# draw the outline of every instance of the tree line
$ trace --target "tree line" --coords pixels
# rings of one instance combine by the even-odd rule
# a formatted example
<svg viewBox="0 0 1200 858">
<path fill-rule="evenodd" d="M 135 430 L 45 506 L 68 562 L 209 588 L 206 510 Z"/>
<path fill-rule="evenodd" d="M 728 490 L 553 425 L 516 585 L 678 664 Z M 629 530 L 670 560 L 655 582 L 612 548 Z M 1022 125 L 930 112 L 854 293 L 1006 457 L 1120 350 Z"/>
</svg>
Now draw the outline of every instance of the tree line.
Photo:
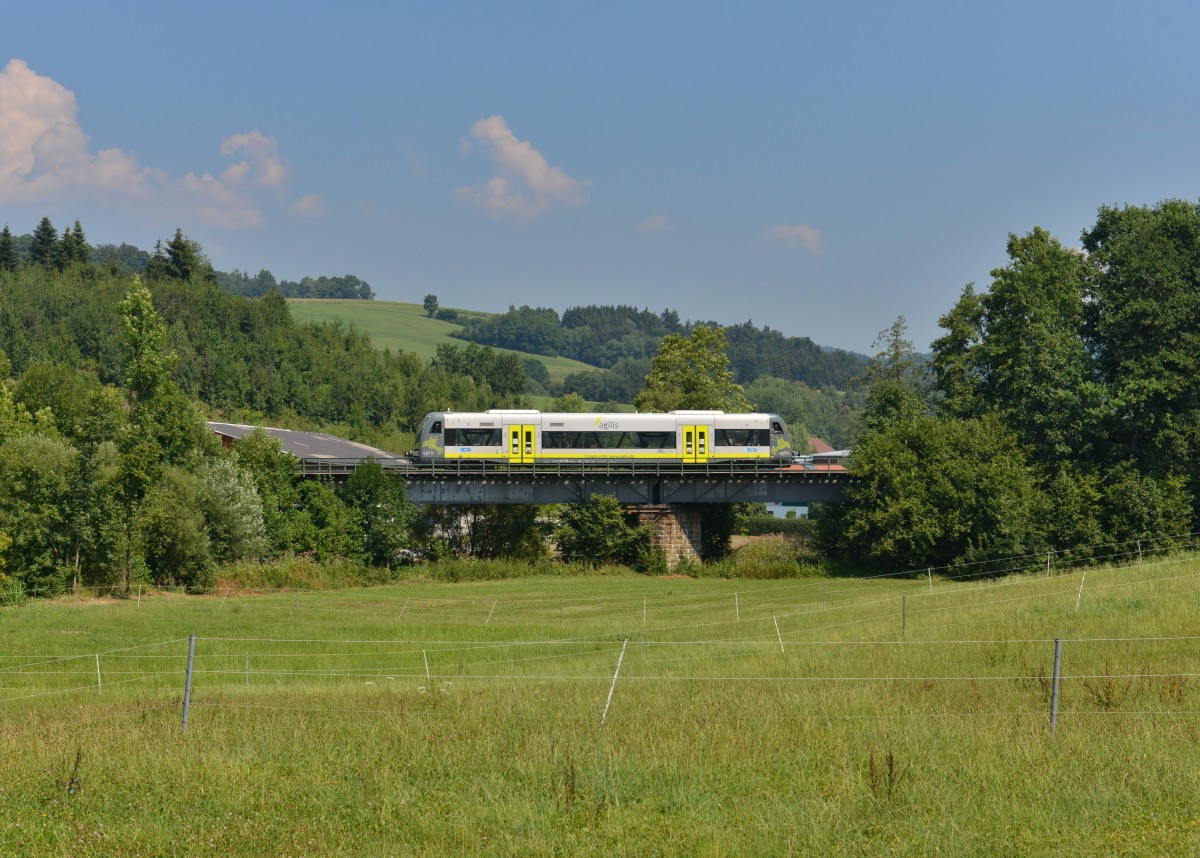
<svg viewBox="0 0 1200 858">
<path fill-rule="evenodd" d="M 208 417 L 329 431 L 399 452 L 411 448 L 419 420 L 427 411 L 522 405 L 523 366 L 480 346 L 464 361 L 452 346 L 431 364 L 413 354 L 374 349 L 365 333 L 340 323 L 296 324 L 277 291 L 255 301 L 220 290 L 202 248 L 179 232 L 149 259 L 143 278 L 85 257 L 68 262 L 52 251 L 0 267 L 0 581 L 48 594 L 79 584 L 128 586 L 136 580 L 201 586 L 223 562 L 296 555 L 386 569 L 404 561 L 403 548 L 422 539 L 401 485 L 368 466 L 342 485 L 295 478 L 292 460 L 267 436 L 247 438 L 224 451 L 203 422 Z M 9 245 L 0 232 L 0 260 Z"/>
<path fill-rule="evenodd" d="M 174 378 L 179 356 L 168 349 L 169 328 L 154 306 L 151 290 L 136 277 L 116 307 L 119 315 L 117 378 L 106 384 L 95 372 L 44 360 L 34 361 L 14 380 L 8 356 L 0 355 L 0 585 L 48 596 L 82 584 L 116 585 L 127 592 L 137 582 L 205 587 L 219 563 L 306 552 L 321 560 L 346 558 L 366 564 L 392 561 L 408 540 L 407 523 L 414 516 L 399 483 L 383 478 L 378 466 L 365 468 L 339 488 L 322 482 L 302 483 L 294 476 L 293 462 L 261 431 L 226 452 L 207 428 L 201 404 L 184 393 Z M 0 275 L 0 288 L 9 286 L 12 275 Z"/>
<path fill-rule="evenodd" d="M 647 531 L 630 525 L 615 499 L 604 499 L 562 510 L 553 524 L 538 507 L 415 508 L 406 498 L 403 485 L 369 462 L 343 483 L 301 479 L 275 440 L 257 431 L 224 449 L 204 423 L 214 400 L 245 398 L 232 420 L 269 416 L 274 423 L 357 413 L 365 428 L 350 420 L 333 428 L 366 441 L 388 426 L 412 426 L 427 411 L 527 404 L 514 396 L 525 380 L 521 359 L 480 345 L 443 346 L 427 366 L 412 356 L 375 351 L 364 337 L 338 325 L 296 325 L 277 294 L 253 301 L 217 289 L 201 248 L 183 237 L 166 245 L 163 264 L 148 267 L 145 281 L 81 262 L 59 271 L 52 263 L 0 273 L 0 598 L 16 586 L 22 593 L 55 594 L 82 585 L 113 586 L 128 593 L 137 583 L 209 588 L 224 564 L 299 556 L 386 572 L 419 557 L 464 553 L 479 557 L 545 558 L 552 538 L 564 560 L 663 568 L 662 556 L 651 550 Z M 698 326 L 690 336 L 669 337 L 641 407 L 671 409 L 719 399 L 729 407 L 743 407 L 722 351 L 723 334 Z M 297 384 L 278 387 L 279 400 L 260 400 L 268 412 L 249 413 L 250 390 L 237 388 L 235 375 L 209 375 L 217 365 L 245 367 L 261 392 L 271 392 L 273 373 L 296 376 Z M 707 553 L 720 556 L 732 529 L 732 511 L 714 508 L 706 523 Z M 328 387 L 329 397 L 312 400 L 298 394 Z M 257 360 L 259 345 L 272 355 L 270 363 Z"/>
<path fill-rule="evenodd" d="M 71 264 L 93 262 L 104 268 L 142 275 L 168 258 L 168 247 L 185 239 L 180 229 L 169 243 L 157 242 L 153 252 L 148 252 L 126 243 L 89 245 L 79 220 L 59 234 L 49 217 L 43 217 L 32 233 L 14 237 L 7 223 L 0 232 L 0 271 L 14 271 L 21 265 L 52 266 L 61 271 Z M 232 272 L 213 271 L 212 275 L 220 289 L 254 299 L 273 291 L 286 298 L 326 298 L 371 300 L 376 296 L 369 284 L 354 275 L 303 277 L 299 281 L 277 280 L 269 270 L 262 269 L 253 277 L 236 269 Z"/>
<path fill-rule="evenodd" d="M 506 313 L 466 321 L 457 336 L 476 343 L 549 356 L 564 356 L 600 367 L 601 371 L 570 376 L 563 389 L 597 400 L 631 401 L 630 380 L 646 367 L 667 335 L 689 333 L 697 324 L 720 328 L 715 322 L 681 322 L 678 312 L 668 309 L 658 314 L 631 306 L 592 306 L 570 307 L 561 315 L 549 308 L 511 307 Z M 751 321 L 726 327 L 726 349 L 737 383 L 746 384 L 764 376 L 804 383 L 809 389 L 846 388 L 862 372 L 867 359 L 851 352 L 823 348 L 806 337 L 787 337 L 766 325 L 760 328 Z M 589 395 L 600 392 L 618 394 L 606 396 Z"/>
<path fill-rule="evenodd" d="M 827 546 L 843 555 L 906 568 L 962 564 L 994 558 L 1068 550 L 1085 557 L 1090 546 L 1176 537 L 1190 532 L 1200 510 L 1200 247 L 1200 204 L 1172 199 L 1153 206 L 1103 207 L 1076 247 L 1067 246 L 1041 228 L 1007 239 L 1008 264 L 993 271 L 987 288 L 965 287 L 957 303 L 939 321 L 945 333 L 934 342 L 931 361 L 918 357 L 907 340 L 902 320 L 884 335 L 870 371 L 870 392 L 853 466 L 863 482 L 844 507 L 828 510 L 823 527 Z"/>
<path fill-rule="evenodd" d="M 412 353 L 375 349 L 364 332 L 341 322 L 299 324 L 291 318 L 285 299 L 274 291 L 255 301 L 219 289 L 212 267 L 199 244 L 179 233 L 150 258 L 143 280 L 166 324 L 166 347 L 178 357 L 171 375 L 180 392 L 227 416 L 254 422 L 267 415 L 297 422 L 335 427 L 344 434 L 391 449 L 410 443 L 423 413 L 448 408 L 471 410 L 491 405 L 518 405 L 513 368 L 502 393 L 445 361 L 433 366 Z M 36 364 L 63 365 L 83 370 L 104 385 L 119 382 L 122 326 L 118 307 L 128 288 L 130 274 L 93 262 L 77 262 L 60 269 L 51 263 L 20 263 L 16 269 L 0 269 L 0 345 L 18 378 Z"/>
<path fill-rule="evenodd" d="M 406 548 L 530 557 L 545 551 L 547 522 L 531 507 L 416 512 L 393 483 L 369 466 L 344 485 L 295 479 L 291 463 L 267 437 L 256 434 L 223 451 L 202 423 L 207 413 L 305 428 L 320 426 L 388 449 L 405 450 L 424 412 L 522 405 L 529 364 L 484 345 L 443 346 L 432 361 L 373 348 L 365 334 L 339 323 L 297 325 L 276 291 L 255 301 L 220 290 L 202 248 L 179 233 L 147 263 L 144 281 L 85 257 L 68 260 L 43 239 L 37 262 L 5 263 L 11 242 L 0 232 L 0 578 L 51 591 L 77 583 L 203 582 L 219 564 L 249 558 L 302 554 L 387 568 L 403 561 Z M 727 329 L 691 323 L 663 335 L 631 400 L 641 410 L 761 408 L 791 419 L 794 437 L 818 421 L 852 421 L 856 485 L 846 502 L 820 511 L 819 541 L 833 557 L 895 570 L 962 565 L 1063 551 L 1086 558 L 1099 544 L 1176 537 L 1193 528 L 1200 501 L 1200 204 L 1171 200 L 1149 207 L 1104 207 L 1073 248 L 1039 228 L 1008 238 L 1008 259 L 983 290 L 969 284 L 945 315 L 930 358 L 912 348 L 903 318 L 882 334 L 863 374 L 838 401 L 784 378 L 758 378 L 743 386 L 730 359 Z M 564 555 L 654 565 L 644 538 L 604 501 L 562 514 L 557 538 Z M 713 506 L 705 518 L 706 556 L 721 556 L 738 510 Z M 575 394 L 561 398 L 565 408 L 583 407 Z M 590 316 L 599 325 L 621 313 Z"/>
</svg>

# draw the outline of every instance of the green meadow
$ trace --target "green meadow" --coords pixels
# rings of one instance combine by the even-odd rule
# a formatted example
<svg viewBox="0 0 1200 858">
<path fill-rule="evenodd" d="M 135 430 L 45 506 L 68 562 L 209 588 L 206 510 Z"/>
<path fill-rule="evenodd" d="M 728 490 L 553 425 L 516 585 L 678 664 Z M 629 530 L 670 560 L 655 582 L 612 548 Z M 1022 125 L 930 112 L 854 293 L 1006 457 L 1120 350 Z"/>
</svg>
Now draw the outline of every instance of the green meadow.
<svg viewBox="0 0 1200 858">
<path fill-rule="evenodd" d="M 0 608 L 0 854 L 277 855 L 1180 855 L 1200 852 L 1200 557 L 1177 554 L 1125 565 L 975 580 L 935 576 L 764 581 L 598 574 L 441 584 L 417 577 L 384 588 L 257 593 L 224 589 L 200 597 L 155 591 L 130 599 L 72 597 Z M 1050 727 L 1055 638 L 1063 640 L 1056 731 Z M 190 635 L 196 636 L 188 728 L 181 724 Z"/>
<path fill-rule="evenodd" d="M 288 304 L 293 318 L 301 322 L 324 322 L 339 319 L 353 324 L 368 334 L 377 347 L 414 352 L 426 360 L 434 357 L 437 347 L 442 344 L 465 345 L 465 341 L 452 338 L 450 333 L 462 329 L 460 325 L 427 317 L 422 305 L 398 302 L 352 300 L 348 299 L 289 299 Z M 515 352 L 524 356 L 533 357 L 544 363 L 552 381 L 560 382 L 570 373 L 596 369 L 576 360 Z M 458 310 L 461 317 L 482 316 L 487 314 L 472 311 Z"/>
</svg>

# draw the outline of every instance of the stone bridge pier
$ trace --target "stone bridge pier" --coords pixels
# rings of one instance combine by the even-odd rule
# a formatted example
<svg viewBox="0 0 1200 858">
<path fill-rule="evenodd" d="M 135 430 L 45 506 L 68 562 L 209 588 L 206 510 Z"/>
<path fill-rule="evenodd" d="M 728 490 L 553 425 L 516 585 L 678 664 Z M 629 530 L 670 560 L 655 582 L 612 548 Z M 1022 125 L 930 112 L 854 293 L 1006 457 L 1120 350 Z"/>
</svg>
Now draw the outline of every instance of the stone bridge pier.
<svg viewBox="0 0 1200 858">
<path fill-rule="evenodd" d="M 636 524 L 650 528 L 652 548 L 659 549 L 665 553 L 669 568 L 674 568 L 683 560 L 699 563 L 701 544 L 701 517 L 699 508 L 695 505 L 671 504 L 641 505 L 629 508 L 630 514 Z"/>
</svg>

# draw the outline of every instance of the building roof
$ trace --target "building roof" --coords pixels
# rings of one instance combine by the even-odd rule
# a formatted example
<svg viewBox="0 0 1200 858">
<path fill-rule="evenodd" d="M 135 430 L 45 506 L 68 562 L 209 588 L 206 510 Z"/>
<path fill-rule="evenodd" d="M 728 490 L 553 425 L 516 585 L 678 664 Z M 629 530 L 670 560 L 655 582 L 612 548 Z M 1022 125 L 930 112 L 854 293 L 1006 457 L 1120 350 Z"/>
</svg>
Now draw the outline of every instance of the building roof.
<svg viewBox="0 0 1200 858">
<path fill-rule="evenodd" d="M 324 433 L 315 433 L 268 427 L 259 427 L 241 424 L 224 423 L 209 421 L 207 426 L 223 438 L 237 440 L 260 428 L 271 437 L 279 440 L 282 451 L 300 459 L 362 459 L 370 457 L 381 459 L 395 459 L 396 454 Z"/>
<path fill-rule="evenodd" d="M 809 437 L 807 442 L 813 453 L 817 454 L 834 452 L 834 448 L 822 439 L 814 437 Z"/>
</svg>

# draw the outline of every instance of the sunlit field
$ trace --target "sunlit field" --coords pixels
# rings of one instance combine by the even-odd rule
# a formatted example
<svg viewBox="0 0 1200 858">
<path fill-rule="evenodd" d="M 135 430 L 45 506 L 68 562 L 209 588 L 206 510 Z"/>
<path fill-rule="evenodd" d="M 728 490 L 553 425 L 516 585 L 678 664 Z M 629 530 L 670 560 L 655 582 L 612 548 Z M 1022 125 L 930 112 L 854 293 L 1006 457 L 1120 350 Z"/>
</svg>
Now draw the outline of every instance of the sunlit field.
<svg viewBox="0 0 1200 858">
<path fill-rule="evenodd" d="M 125 600 L 76 597 L 0 608 L 0 854 L 225 854 L 866 855 L 1179 855 L 1200 851 L 1200 617 L 1197 556 L 1159 556 L 1124 565 L 973 581 L 944 576 L 758 581 L 601 575 L 450 584 L 416 582 L 376 589 L 256 594 L 227 590 L 200 597 L 156 592 Z M 1055 640 L 1062 640 L 1057 722 L 1051 730 Z M 195 653 L 186 733 L 182 722 L 189 639 Z"/>
<path fill-rule="evenodd" d="M 288 303 L 292 318 L 302 322 L 325 322 L 337 319 L 354 324 L 369 335 L 378 348 L 390 348 L 394 351 L 411 351 L 426 359 L 434 358 L 438 345 L 447 344 L 463 347 L 467 341 L 451 338 L 450 334 L 461 329 L 461 325 L 427 317 L 422 305 L 397 302 L 342 299 L 289 299 Z M 597 369 L 592 366 L 572 359 L 514 352 L 524 357 L 534 357 L 545 365 L 552 380 L 560 382 L 570 373 Z M 462 318 L 486 315 L 478 312 L 460 310 Z"/>
</svg>

